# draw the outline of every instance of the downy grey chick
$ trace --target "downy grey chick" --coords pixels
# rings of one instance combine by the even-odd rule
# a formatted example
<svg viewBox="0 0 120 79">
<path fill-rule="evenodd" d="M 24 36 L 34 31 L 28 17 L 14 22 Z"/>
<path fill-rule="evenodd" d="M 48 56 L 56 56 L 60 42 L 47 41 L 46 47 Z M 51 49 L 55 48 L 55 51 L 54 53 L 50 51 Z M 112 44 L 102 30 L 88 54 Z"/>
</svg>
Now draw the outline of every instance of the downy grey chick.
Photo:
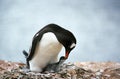
<svg viewBox="0 0 120 79">
<path fill-rule="evenodd" d="M 63 56 L 62 55 L 57 63 L 48 64 L 44 69 L 44 71 L 52 72 L 56 72 L 60 71 L 60 69 L 61 65 L 65 62 L 66 58 Z"/>
</svg>

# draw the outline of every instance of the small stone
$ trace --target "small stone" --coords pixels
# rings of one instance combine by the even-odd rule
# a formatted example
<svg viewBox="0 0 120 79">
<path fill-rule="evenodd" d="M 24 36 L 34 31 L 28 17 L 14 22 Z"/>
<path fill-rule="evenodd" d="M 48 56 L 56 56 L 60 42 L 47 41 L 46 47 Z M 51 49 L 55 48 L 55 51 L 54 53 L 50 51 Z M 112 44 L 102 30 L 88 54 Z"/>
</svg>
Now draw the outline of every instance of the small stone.
<svg viewBox="0 0 120 79">
<path fill-rule="evenodd" d="M 94 73 L 98 76 L 99 76 L 103 73 L 99 72 Z"/>
</svg>

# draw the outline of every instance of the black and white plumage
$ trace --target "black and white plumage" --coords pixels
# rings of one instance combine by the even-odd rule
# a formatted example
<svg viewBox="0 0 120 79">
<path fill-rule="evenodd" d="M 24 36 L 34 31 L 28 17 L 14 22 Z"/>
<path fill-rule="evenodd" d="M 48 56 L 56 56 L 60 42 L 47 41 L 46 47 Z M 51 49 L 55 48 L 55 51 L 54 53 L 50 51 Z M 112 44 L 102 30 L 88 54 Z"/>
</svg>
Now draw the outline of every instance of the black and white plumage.
<svg viewBox="0 0 120 79">
<path fill-rule="evenodd" d="M 57 62 L 58 55 L 60 51 L 63 48 L 61 47 L 65 47 L 65 58 L 67 59 L 69 54 L 71 51 L 76 45 L 76 39 L 73 34 L 69 31 L 55 24 L 50 24 L 46 26 L 39 31 L 34 35 L 31 48 L 29 52 L 29 54 L 25 51 L 23 51 L 23 52 L 26 57 L 27 65 L 28 67 L 31 71 L 42 72 L 43 70 L 48 64 L 55 63 Z"/>
</svg>

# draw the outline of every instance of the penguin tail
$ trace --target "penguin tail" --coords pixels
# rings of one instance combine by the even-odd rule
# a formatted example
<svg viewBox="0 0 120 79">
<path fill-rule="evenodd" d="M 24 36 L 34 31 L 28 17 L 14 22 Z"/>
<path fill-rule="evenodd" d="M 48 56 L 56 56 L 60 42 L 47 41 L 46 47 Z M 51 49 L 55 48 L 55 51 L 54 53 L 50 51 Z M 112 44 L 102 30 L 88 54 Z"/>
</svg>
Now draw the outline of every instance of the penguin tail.
<svg viewBox="0 0 120 79">
<path fill-rule="evenodd" d="M 24 49 L 23 51 L 24 56 L 25 55 L 27 67 L 26 65 L 26 68 L 30 69 L 29 68 L 29 61 L 27 60 L 28 54 Z"/>
<path fill-rule="evenodd" d="M 28 54 L 24 49 L 23 51 L 24 56 L 25 54 L 25 58 L 29 57 L 28 56 Z"/>
</svg>

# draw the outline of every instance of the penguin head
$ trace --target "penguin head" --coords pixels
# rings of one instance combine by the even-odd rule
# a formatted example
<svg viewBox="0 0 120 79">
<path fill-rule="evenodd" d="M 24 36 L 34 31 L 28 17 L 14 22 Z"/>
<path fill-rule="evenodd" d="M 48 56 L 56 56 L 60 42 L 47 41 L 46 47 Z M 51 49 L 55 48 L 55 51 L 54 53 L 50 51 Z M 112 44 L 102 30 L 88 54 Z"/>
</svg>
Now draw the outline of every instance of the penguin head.
<svg viewBox="0 0 120 79">
<path fill-rule="evenodd" d="M 76 44 L 76 39 L 68 39 L 68 41 L 67 39 L 65 43 L 63 43 L 63 44 L 65 48 L 65 58 L 67 59 L 71 51 L 75 48 Z"/>
<path fill-rule="evenodd" d="M 57 31 L 60 32 L 56 34 L 58 34 L 57 37 L 58 35 L 58 39 L 63 46 L 64 46 L 65 50 L 65 58 L 67 59 L 71 51 L 75 48 L 76 44 L 76 39 L 74 35 L 72 34 L 73 33 L 65 29 L 61 31 Z"/>
<path fill-rule="evenodd" d="M 61 56 L 58 63 L 59 63 L 59 65 L 63 63 L 64 61 L 65 63 L 66 58 L 63 56 Z"/>
</svg>

